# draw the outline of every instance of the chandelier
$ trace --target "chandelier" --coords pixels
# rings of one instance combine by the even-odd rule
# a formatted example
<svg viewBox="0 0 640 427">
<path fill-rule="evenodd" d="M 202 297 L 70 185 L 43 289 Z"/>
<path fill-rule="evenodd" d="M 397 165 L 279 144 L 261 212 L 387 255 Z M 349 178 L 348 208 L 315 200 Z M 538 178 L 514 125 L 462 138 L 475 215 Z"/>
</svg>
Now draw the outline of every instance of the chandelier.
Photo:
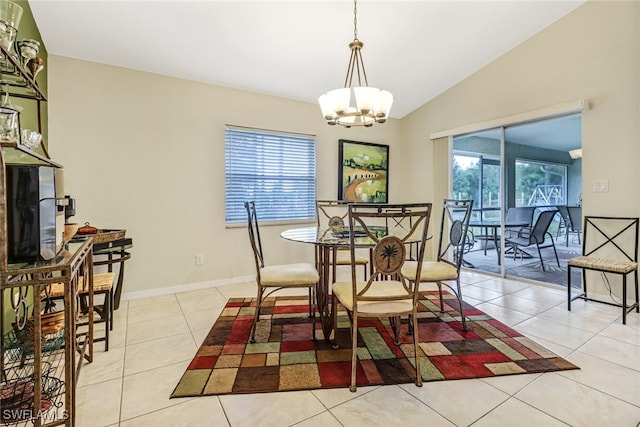
<svg viewBox="0 0 640 427">
<path fill-rule="evenodd" d="M 370 127 L 375 123 L 383 123 L 387 120 L 393 101 L 393 96 L 390 92 L 373 87 L 369 87 L 361 51 L 363 44 L 357 37 L 357 0 L 354 0 L 354 39 L 349 45 L 351 52 L 345 83 L 343 88 L 331 90 L 319 97 L 319 103 L 324 118 L 329 125 L 339 124 L 348 128 L 352 126 L 361 126 Z M 356 107 L 350 106 L 352 89 L 355 96 Z M 358 86 L 351 88 L 355 72 Z"/>
</svg>

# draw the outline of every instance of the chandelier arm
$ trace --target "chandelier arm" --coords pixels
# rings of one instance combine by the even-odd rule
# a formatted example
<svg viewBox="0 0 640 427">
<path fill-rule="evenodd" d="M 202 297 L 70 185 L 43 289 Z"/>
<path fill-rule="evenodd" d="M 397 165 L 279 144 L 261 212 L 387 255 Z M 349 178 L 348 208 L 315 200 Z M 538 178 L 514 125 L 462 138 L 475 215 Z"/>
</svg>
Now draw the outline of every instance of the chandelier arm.
<svg viewBox="0 0 640 427">
<path fill-rule="evenodd" d="M 362 86 L 361 82 L 360 67 L 362 70 L 362 74 L 364 78 L 365 86 L 369 87 L 368 86 L 368 82 L 365 68 L 364 63 L 362 56 L 361 49 L 358 49 L 357 56 L 358 54 L 359 60 L 358 62 L 357 60 L 358 66 L 358 81 L 360 86 Z"/>
<path fill-rule="evenodd" d="M 356 54 L 356 50 L 352 49 L 351 53 L 344 86 L 346 88 L 350 88 L 352 84 L 353 75 L 354 71 L 354 66 L 357 62 L 358 60 Z"/>
</svg>

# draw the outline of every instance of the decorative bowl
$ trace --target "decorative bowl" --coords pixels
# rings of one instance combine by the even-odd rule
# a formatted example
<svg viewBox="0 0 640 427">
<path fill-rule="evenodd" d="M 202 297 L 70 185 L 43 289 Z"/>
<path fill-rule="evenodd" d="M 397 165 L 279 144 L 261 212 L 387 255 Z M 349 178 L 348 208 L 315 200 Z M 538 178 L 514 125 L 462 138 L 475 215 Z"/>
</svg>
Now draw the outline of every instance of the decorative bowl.
<svg viewBox="0 0 640 427">
<path fill-rule="evenodd" d="M 42 139 L 42 135 L 38 132 L 27 129 L 22 129 L 22 136 L 21 141 L 24 146 L 32 150 L 38 147 Z"/>
</svg>

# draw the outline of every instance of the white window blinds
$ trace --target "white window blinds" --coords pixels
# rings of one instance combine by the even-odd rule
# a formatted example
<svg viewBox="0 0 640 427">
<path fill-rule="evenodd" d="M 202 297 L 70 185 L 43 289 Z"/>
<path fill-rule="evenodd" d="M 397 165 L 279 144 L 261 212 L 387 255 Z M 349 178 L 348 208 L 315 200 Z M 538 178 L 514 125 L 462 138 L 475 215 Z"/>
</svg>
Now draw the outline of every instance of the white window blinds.
<svg viewBox="0 0 640 427">
<path fill-rule="evenodd" d="M 225 132 L 225 169 L 226 223 L 246 222 L 247 216 L 244 206 L 244 201 L 255 201 L 259 221 L 277 221 L 315 219 L 316 173 L 316 147 L 314 136 L 282 133 L 253 129 L 226 127 Z"/>
</svg>

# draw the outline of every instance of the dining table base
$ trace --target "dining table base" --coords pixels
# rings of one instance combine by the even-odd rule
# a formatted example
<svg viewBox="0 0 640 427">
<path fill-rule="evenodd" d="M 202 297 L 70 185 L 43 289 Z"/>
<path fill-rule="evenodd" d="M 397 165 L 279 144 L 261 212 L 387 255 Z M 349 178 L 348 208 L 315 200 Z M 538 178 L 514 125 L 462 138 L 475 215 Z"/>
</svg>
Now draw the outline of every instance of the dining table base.
<svg viewBox="0 0 640 427">
<path fill-rule="evenodd" d="M 330 338 L 334 330 L 334 312 L 335 308 L 331 298 L 331 259 L 335 259 L 337 247 L 328 245 L 317 245 L 317 268 L 319 275 L 319 280 L 316 295 L 316 303 L 324 340 L 334 348 L 337 348 L 337 344 Z"/>
</svg>

